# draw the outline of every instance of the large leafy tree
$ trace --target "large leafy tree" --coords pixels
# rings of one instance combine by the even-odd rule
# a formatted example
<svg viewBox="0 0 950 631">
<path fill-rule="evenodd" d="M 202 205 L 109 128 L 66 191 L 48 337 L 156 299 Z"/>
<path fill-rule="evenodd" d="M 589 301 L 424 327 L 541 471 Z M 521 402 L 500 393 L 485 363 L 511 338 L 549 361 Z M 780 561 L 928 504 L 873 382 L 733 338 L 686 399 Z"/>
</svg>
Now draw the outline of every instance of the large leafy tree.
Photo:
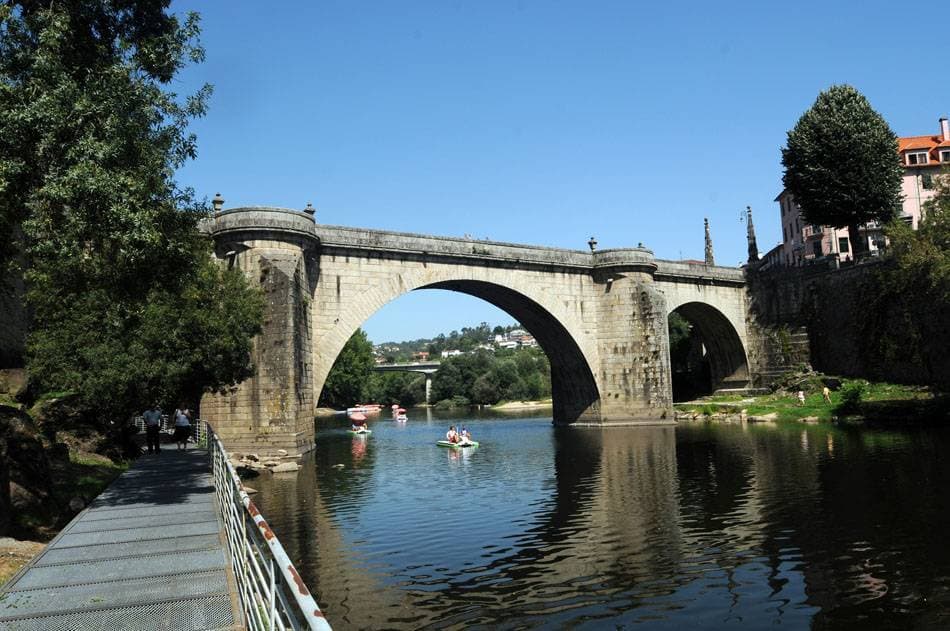
<svg viewBox="0 0 950 631">
<path fill-rule="evenodd" d="M 180 68 L 203 59 L 197 14 L 180 19 L 168 11 L 169 0 L 79 0 L 23 1 L 0 4 L 0 228 L 22 227 L 23 242 L 11 245 L 22 250 L 33 321 L 28 342 L 28 366 L 43 388 L 71 390 L 106 417 L 121 418 L 154 398 L 197 397 L 202 390 L 219 388 L 245 378 L 251 370 L 249 338 L 259 328 L 261 301 L 237 273 L 220 270 L 210 259 L 210 243 L 196 229 L 205 209 L 173 179 L 175 170 L 196 154 L 196 138 L 186 130 L 190 120 L 204 114 L 210 86 L 183 97 L 168 89 Z M 0 263 L 5 265 L 15 253 L 5 238 Z"/>
<path fill-rule="evenodd" d="M 799 120 L 787 136 L 787 147 L 782 149 L 782 161 L 785 168 L 784 185 L 792 193 L 808 223 L 847 228 L 856 256 L 866 250 L 866 245 L 860 237 L 859 225 L 872 220 L 887 224 L 901 207 L 901 183 L 902 173 L 895 134 L 862 94 L 849 85 L 836 85 L 821 93 L 813 105 Z"/>
<path fill-rule="evenodd" d="M 332 366 L 319 397 L 319 405 L 324 407 L 345 408 L 361 402 L 366 395 L 370 393 L 369 384 L 374 363 L 373 346 L 362 329 L 358 329 L 346 343 Z"/>
</svg>

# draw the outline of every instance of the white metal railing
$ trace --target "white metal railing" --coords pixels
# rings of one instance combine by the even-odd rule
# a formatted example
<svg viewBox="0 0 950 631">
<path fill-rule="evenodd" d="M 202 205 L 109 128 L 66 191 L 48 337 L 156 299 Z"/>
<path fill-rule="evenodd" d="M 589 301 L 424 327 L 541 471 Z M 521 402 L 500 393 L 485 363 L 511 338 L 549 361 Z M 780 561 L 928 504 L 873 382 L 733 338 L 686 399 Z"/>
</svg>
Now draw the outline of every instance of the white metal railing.
<svg viewBox="0 0 950 631">
<path fill-rule="evenodd" d="M 252 630 L 283 631 L 288 629 L 330 631 L 331 627 L 274 533 L 247 494 L 220 440 L 207 422 L 199 419 L 195 424 L 199 435 L 205 437 L 212 457 L 214 483 L 219 508 L 225 528 L 231 561 L 247 628 Z"/>
</svg>

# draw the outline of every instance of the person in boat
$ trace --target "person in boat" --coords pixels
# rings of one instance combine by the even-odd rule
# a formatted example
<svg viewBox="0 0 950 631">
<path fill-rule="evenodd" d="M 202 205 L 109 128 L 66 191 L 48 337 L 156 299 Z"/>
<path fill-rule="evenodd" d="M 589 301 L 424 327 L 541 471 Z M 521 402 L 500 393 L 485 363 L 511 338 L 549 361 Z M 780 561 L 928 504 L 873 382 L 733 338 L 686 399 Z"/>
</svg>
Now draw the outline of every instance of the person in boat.
<svg viewBox="0 0 950 631">
<path fill-rule="evenodd" d="M 446 440 L 451 443 L 455 443 L 459 442 L 459 435 L 454 426 L 455 425 L 451 426 L 446 434 Z"/>
<path fill-rule="evenodd" d="M 473 443 L 471 433 L 466 429 L 468 428 L 463 428 L 461 434 L 461 439 L 463 443 Z"/>
<path fill-rule="evenodd" d="M 352 430 L 355 431 L 363 430 L 367 429 L 367 422 L 365 418 L 359 419 L 360 418 L 355 419 L 351 418 Z"/>
</svg>

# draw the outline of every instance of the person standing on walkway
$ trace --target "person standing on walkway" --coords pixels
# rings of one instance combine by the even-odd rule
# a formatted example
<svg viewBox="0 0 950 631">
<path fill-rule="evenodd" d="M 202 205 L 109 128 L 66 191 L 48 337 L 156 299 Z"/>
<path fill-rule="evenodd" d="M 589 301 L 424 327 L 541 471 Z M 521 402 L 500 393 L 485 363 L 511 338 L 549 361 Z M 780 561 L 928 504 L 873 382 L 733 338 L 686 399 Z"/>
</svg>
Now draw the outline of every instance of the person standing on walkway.
<svg viewBox="0 0 950 631">
<path fill-rule="evenodd" d="M 191 430 L 189 412 L 183 403 L 178 410 L 177 408 L 174 415 L 174 439 L 179 450 L 187 450 L 187 442 L 191 434 Z"/>
<path fill-rule="evenodd" d="M 823 398 L 825 402 L 829 404 L 832 403 L 830 396 L 830 390 L 828 386 L 824 386 L 823 389 Z"/>
<path fill-rule="evenodd" d="M 145 422 L 146 436 L 146 441 L 149 454 L 156 453 L 160 453 L 160 428 L 162 413 L 157 403 L 143 413 L 143 418 Z"/>
</svg>

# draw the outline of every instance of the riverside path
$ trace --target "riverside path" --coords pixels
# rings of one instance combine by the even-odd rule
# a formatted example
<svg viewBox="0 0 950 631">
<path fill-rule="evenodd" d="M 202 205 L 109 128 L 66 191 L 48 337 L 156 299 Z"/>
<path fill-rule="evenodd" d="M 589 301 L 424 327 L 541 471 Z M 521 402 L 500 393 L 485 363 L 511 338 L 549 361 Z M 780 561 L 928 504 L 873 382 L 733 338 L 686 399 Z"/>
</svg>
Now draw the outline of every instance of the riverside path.
<svg viewBox="0 0 950 631">
<path fill-rule="evenodd" d="M 244 628 L 222 528 L 215 504 L 215 492 L 208 451 L 201 449 L 182 451 L 164 449 L 160 455 L 143 456 L 75 519 L 25 568 L 0 591 L 0 630 L 129 629 L 170 629 L 183 630 Z"/>
</svg>

